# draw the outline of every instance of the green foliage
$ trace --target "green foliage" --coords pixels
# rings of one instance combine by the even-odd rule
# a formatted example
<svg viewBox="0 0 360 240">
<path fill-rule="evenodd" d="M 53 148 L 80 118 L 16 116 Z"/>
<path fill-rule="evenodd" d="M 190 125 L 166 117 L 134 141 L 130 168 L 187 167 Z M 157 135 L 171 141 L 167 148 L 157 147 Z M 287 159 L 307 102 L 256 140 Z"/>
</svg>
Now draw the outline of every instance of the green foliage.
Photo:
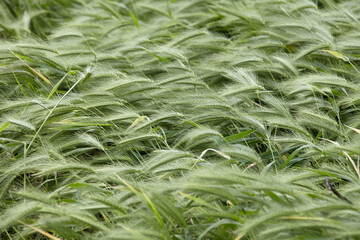
<svg viewBox="0 0 360 240">
<path fill-rule="evenodd" d="M 0 239 L 182 239 L 359 239 L 360 206 L 359 167 L 360 152 L 359 37 L 360 6 L 356 0 L 339 1 L 331 0 L 250 0 L 234 1 L 192 0 L 170 1 L 148 0 L 135 1 L 95 0 L 58 1 L 42 0 L 2 0 L 0 4 L 0 148 Z"/>
</svg>

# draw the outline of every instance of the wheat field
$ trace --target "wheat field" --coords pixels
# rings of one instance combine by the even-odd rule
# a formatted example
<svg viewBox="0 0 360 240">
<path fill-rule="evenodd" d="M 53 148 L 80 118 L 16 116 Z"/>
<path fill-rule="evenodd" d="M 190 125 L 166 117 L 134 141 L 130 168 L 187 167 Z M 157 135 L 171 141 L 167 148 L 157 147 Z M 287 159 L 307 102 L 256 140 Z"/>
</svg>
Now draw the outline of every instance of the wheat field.
<svg viewBox="0 0 360 240">
<path fill-rule="evenodd" d="M 360 3 L 356 0 L 147 0 L 57 0 L 2 0 L 0 7 L 0 239 L 97 239 L 122 240 L 259 239 L 360 239 L 360 91 Z"/>
</svg>

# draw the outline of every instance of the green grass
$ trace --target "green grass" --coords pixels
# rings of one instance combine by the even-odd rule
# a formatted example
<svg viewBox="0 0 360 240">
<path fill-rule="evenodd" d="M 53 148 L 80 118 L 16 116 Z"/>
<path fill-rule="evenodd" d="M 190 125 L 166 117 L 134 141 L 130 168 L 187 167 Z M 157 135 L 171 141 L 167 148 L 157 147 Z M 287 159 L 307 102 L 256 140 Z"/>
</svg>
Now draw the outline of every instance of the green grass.
<svg viewBox="0 0 360 240">
<path fill-rule="evenodd" d="M 341 1 L 331 0 L 244 0 L 240 1 L 186 0 L 177 1 L 143 0 L 139 1 L 91 0 L 61 1 L 3 0 L 0 4 L 0 239 L 237 239 L 360 239 L 360 174 L 359 169 L 360 149 L 360 43 L 360 6 L 356 0 Z"/>
</svg>

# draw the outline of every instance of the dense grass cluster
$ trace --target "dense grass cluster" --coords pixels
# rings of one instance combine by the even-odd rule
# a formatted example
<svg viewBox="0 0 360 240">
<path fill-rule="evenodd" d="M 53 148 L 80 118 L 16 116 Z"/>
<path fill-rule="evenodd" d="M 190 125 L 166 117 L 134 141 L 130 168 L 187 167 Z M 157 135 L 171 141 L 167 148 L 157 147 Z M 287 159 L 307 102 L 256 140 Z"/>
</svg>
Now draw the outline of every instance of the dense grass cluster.
<svg viewBox="0 0 360 240">
<path fill-rule="evenodd" d="M 0 239 L 250 239 L 360 239 L 360 176 L 359 167 L 360 147 L 360 3 L 356 0 L 341 1 L 329 0 L 216 0 L 143 0 L 139 1 L 95 0 L 2 0 L 0 7 Z"/>
</svg>

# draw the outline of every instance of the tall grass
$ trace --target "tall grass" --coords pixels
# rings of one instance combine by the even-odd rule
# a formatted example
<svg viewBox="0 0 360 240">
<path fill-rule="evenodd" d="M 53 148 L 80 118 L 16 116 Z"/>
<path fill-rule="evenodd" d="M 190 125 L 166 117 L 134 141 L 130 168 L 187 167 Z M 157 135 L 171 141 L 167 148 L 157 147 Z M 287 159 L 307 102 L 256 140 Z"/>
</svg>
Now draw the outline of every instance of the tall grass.
<svg viewBox="0 0 360 240">
<path fill-rule="evenodd" d="M 360 239 L 359 167 L 360 121 L 359 35 L 360 7 L 357 1 L 313 0 L 296 1 L 260 0 L 226 1 L 198 0 L 166 1 L 144 0 L 140 1 L 88 0 L 64 1 L 0 1 L 0 210 L 0 239 L 304 239 Z"/>
</svg>

